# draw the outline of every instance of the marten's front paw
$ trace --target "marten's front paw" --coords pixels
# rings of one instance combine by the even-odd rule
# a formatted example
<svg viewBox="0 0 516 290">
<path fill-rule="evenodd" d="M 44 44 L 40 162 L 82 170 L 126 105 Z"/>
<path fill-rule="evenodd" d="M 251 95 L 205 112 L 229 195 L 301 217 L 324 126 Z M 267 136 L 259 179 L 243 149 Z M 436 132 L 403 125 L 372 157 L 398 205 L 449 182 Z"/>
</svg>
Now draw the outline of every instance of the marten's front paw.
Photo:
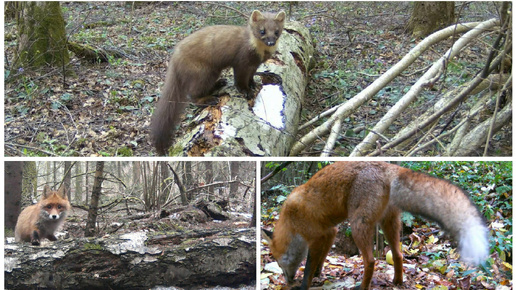
<svg viewBox="0 0 516 290">
<path fill-rule="evenodd" d="M 253 99 L 255 96 L 255 94 L 253 90 L 251 90 L 248 92 L 243 94 L 243 96 L 244 96 L 247 101 L 248 99 L 248 101 Z"/>
<path fill-rule="evenodd" d="M 245 100 L 250 100 L 254 99 L 257 94 L 259 91 L 259 89 L 257 85 L 252 85 L 254 86 L 250 86 L 249 89 L 244 92 L 242 92 L 244 97 L 247 99 Z"/>
<path fill-rule="evenodd" d="M 211 89 L 211 93 L 212 93 L 222 88 L 227 85 L 227 80 L 225 79 L 218 79 L 214 85 L 212 91 Z"/>
<path fill-rule="evenodd" d="M 219 100 L 220 99 L 216 96 L 214 96 L 210 95 L 210 96 L 203 97 L 196 100 L 195 104 L 197 107 L 202 109 L 209 106 L 214 106 L 218 104 Z"/>
</svg>

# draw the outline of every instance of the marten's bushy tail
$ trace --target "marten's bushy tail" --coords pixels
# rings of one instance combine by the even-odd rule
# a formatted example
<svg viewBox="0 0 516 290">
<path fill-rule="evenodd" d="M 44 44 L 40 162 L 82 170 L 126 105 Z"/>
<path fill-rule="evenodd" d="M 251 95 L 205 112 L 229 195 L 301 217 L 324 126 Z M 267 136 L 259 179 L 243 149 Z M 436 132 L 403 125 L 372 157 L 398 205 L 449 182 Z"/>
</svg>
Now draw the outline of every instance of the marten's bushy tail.
<svg viewBox="0 0 516 290">
<path fill-rule="evenodd" d="M 162 95 L 157 104 L 152 118 L 150 127 L 151 131 L 151 140 L 159 155 L 166 155 L 168 149 L 173 141 L 173 137 L 176 127 L 179 123 L 181 114 L 184 111 L 185 103 L 180 101 L 181 99 L 181 90 L 177 87 L 177 83 L 174 79 L 167 75 L 167 80 L 162 91 Z"/>
</svg>

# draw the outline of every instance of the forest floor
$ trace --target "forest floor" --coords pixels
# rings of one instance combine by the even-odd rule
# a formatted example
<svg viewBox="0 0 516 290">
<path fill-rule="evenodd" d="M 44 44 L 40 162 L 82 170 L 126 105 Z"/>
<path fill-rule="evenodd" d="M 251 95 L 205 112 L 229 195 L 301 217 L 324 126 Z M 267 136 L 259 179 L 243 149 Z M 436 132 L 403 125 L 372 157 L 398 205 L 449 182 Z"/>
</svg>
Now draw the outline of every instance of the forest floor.
<svg viewBox="0 0 516 290">
<path fill-rule="evenodd" d="M 390 249 L 378 225 L 373 236 L 374 244 L 375 269 L 370 289 L 491 289 L 504 290 L 513 289 L 512 242 L 513 209 L 512 186 L 513 181 L 512 162 L 439 162 L 401 162 L 401 166 L 446 180 L 460 187 L 477 207 L 488 227 L 489 259 L 482 265 L 472 267 L 461 261 L 459 255 L 459 243 L 448 231 L 427 219 L 404 212 L 401 216 L 402 225 L 400 246 L 403 254 L 403 285 L 394 285 L 392 281 L 394 276 L 394 266 L 388 262 Z M 310 289 L 351 289 L 364 279 L 364 264 L 358 248 L 355 244 L 349 219 L 337 225 L 338 230 L 335 240 L 325 261 L 320 277 L 314 280 Z M 278 221 L 287 195 L 296 187 L 304 183 L 317 172 L 317 168 L 326 167 L 326 162 L 310 161 L 312 162 L 295 162 L 261 185 L 261 227 L 266 230 L 273 231 L 277 230 Z M 262 236 L 261 245 L 261 289 L 282 289 L 286 284 L 285 278 L 270 250 L 270 245 Z M 284 162 L 270 162 L 262 167 L 262 175 L 267 175 Z M 306 261 L 303 261 L 297 271 L 294 286 L 301 283 Z"/>
<path fill-rule="evenodd" d="M 5 23 L 5 63 L 4 135 L 6 156 L 154 156 L 155 152 L 148 139 L 150 118 L 165 77 L 167 62 L 173 47 L 184 37 L 205 26 L 219 24 L 244 24 L 246 20 L 241 13 L 249 15 L 252 10 L 275 11 L 282 9 L 309 28 L 316 43 L 316 65 L 311 73 L 302 113 L 301 124 L 328 108 L 347 100 L 366 87 L 397 62 L 419 41 L 410 37 L 404 29 L 410 15 L 411 6 L 410 2 L 251 2 L 159 2 L 141 3 L 134 7 L 125 2 L 61 2 L 69 40 L 96 48 L 113 49 L 124 57 L 110 59 L 109 63 L 87 63 L 73 56 L 64 78 L 60 68 L 35 72 L 21 69 L 14 70 L 9 66 L 13 61 L 17 44 L 15 21 L 7 19 Z M 429 66 L 448 49 L 449 44 L 445 41 L 425 53 L 410 69 L 380 92 L 369 102 L 344 121 L 345 136 L 340 139 L 333 155 L 347 155 L 363 137 L 363 132 L 353 133 L 352 128 L 372 126 L 409 87 L 425 72 L 419 69 Z M 456 62 L 446 80 L 446 87 L 462 84 L 465 78 L 479 71 L 485 61 L 487 47 L 468 47 L 461 60 Z M 459 22 L 486 20 L 496 16 L 495 7 L 489 2 L 468 2 L 460 11 Z M 508 124 L 493 137 L 489 155 L 508 156 L 512 151 L 512 124 Z M 419 115 L 429 107 L 438 92 L 429 90 L 402 117 L 400 123 Z M 304 155 L 319 155 L 325 142 L 321 140 L 305 151 Z M 439 148 L 432 148 L 420 154 L 433 156 L 442 154 Z M 394 124 L 394 133 L 400 124 Z M 185 118 L 191 118 L 191 112 Z"/>
</svg>

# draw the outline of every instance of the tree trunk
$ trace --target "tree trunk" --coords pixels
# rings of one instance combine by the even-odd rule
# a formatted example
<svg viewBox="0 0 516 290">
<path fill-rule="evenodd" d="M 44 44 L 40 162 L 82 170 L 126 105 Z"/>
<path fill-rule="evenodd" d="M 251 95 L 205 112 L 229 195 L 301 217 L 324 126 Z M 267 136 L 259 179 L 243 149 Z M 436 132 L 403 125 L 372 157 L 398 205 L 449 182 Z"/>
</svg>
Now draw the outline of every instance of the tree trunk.
<svg viewBox="0 0 516 290">
<path fill-rule="evenodd" d="M 18 216 L 21 211 L 21 201 L 22 183 L 23 163 L 25 162 L 19 161 L 6 161 L 5 163 L 4 176 L 5 180 L 4 181 L 5 214 L 4 216 L 5 222 L 4 226 L 8 229 L 14 230 Z"/>
<path fill-rule="evenodd" d="M 58 165 L 58 161 L 53 161 L 52 164 L 53 167 L 52 172 L 52 183 L 53 185 L 57 184 L 57 177 Z M 51 187 L 53 187 L 52 185 Z"/>
<path fill-rule="evenodd" d="M 89 191 L 88 193 L 89 185 L 89 161 L 86 161 L 86 165 L 85 172 L 86 172 L 85 177 L 85 200 L 84 198 L 85 204 L 87 204 L 89 203 Z"/>
<path fill-rule="evenodd" d="M 205 181 L 208 185 L 209 184 L 213 183 L 214 179 L 213 172 L 214 174 L 213 167 L 213 163 L 209 161 L 207 162 L 203 162 L 205 166 L 206 170 L 204 175 L 205 177 Z M 209 186 L 207 189 L 208 193 L 208 200 L 214 200 L 214 188 L 213 186 Z"/>
<path fill-rule="evenodd" d="M 37 188 L 37 175 L 38 177 L 36 163 L 35 161 L 24 161 L 23 164 L 22 188 L 21 192 L 23 199 L 22 203 L 22 207 L 24 207 L 33 204 L 33 200 L 38 199 Z"/>
<path fill-rule="evenodd" d="M 452 24 L 455 20 L 454 8 L 455 2 L 414 2 L 414 6 L 411 17 L 407 25 L 407 30 L 411 33 L 413 37 L 425 37 L 438 30 L 446 27 Z"/>
<path fill-rule="evenodd" d="M 240 167 L 240 162 L 238 161 L 232 161 L 228 164 L 230 164 L 231 181 L 238 179 Z M 230 184 L 230 193 L 229 197 L 231 198 L 235 196 L 236 196 L 238 189 L 238 185 L 240 185 L 236 182 Z"/>
<path fill-rule="evenodd" d="M 249 224 L 249 227 L 256 227 L 257 223 L 257 205 L 256 194 L 254 194 L 252 195 L 253 203 L 253 207 L 252 216 L 251 220 Z"/>
<path fill-rule="evenodd" d="M 188 205 L 188 201 L 186 193 L 186 189 L 181 181 L 181 180 L 170 164 L 167 163 L 168 166 L 171 172 L 173 173 L 175 182 L 176 183 L 178 187 L 180 192 L 181 204 L 184 205 Z"/>
<path fill-rule="evenodd" d="M 87 222 L 85 230 L 85 236 L 88 237 L 94 236 L 96 227 L 96 220 L 98 212 L 98 206 L 102 188 L 102 183 L 104 179 L 103 176 L 104 165 L 104 161 L 96 161 L 96 169 L 94 182 L 92 192 L 91 198 L 91 202 L 89 207 L 88 212 Z"/>
<path fill-rule="evenodd" d="M 117 175 L 120 179 L 122 176 L 122 161 L 117 161 L 116 164 L 117 171 Z M 121 182 L 119 182 L 118 185 L 118 190 L 119 192 L 123 192 L 123 186 Z"/>
<path fill-rule="evenodd" d="M 217 105 L 208 107 L 196 114 L 195 118 L 183 128 L 186 133 L 178 137 L 169 152 L 175 156 L 284 156 L 288 154 L 291 147 L 295 140 L 300 116 L 301 105 L 303 101 L 309 68 L 313 61 L 314 46 L 308 29 L 298 22 L 290 22 L 285 24 L 285 29 L 280 37 L 277 53 L 270 59 L 260 66 L 255 76 L 255 80 L 261 79 L 262 88 L 253 101 L 249 102 L 239 94 L 232 84 L 232 75 L 228 76 L 229 85 L 218 91 L 220 97 Z"/>
<path fill-rule="evenodd" d="M 82 200 L 82 182 L 83 178 L 82 173 L 82 167 L 81 163 L 78 163 L 75 167 L 75 174 L 76 178 L 75 179 L 75 198 L 74 202 L 75 202 L 78 204 L 80 204 Z M 72 202 L 71 199 L 70 202 Z"/>
<path fill-rule="evenodd" d="M 248 285 L 256 282 L 256 233 L 254 228 L 233 230 L 229 229 L 205 229 L 167 235 L 151 236 L 144 232 L 138 232 L 103 238 L 88 239 L 84 238 L 52 242 L 49 246 L 34 247 L 27 244 L 9 244 L 5 246 L 5 288 L 12 289 L 153 289 L 157 286 L 177 286 L 189 289 L 200 289 L 218 285 L 239 288 L 242 283 Z"/>
<path fill-rule="evenodd" d="M 169 171 L 167 167 L 168 162 L 166 161 L 159 161 L 160 165 L 160 173 L 161 177 L 160 180 L 160 194 L 158 202 L 158 206 L 165 204 L 168 199 L 170 190 L 170 182 L 169 178 L 170 176 Z"/>
<path fill-rule="evenodd" d="M 68 194 L 68 200 L 71 201 L 72 201 L 71 191 L 71 173 L 72 165 L 71 161 L 65 161 L 64 164 L 64 178 L 63 183 L 65 187 L 65 192 L 69 193 Z"/>
<path fill-rule="evenodd" d="M 194 183 L 192 173 L 192 162 L 183 162 L 184 166 L 184 180 L 183 184 L 185 187 L 186 188 L 190 188 L 194 187 Z M 189 191 L 191 192 L 188 192 L 186 197 L 188 201 L 192 200 L 193 198 L 193 191 Z"/>
<path fill-rule="evenodd" d="M 69 56 L 66 43 L 66 34 L 64 22 L 59 2 L 49 1 L 51 2 L 22 2 L 20 6 L 20 12 L 17 20 L 19 41 L 16 66 L 24 68 L 29 67 L 41 67 L 46 65 L 59 67 L 66 65 L 69 61 Z"/>
</svg>

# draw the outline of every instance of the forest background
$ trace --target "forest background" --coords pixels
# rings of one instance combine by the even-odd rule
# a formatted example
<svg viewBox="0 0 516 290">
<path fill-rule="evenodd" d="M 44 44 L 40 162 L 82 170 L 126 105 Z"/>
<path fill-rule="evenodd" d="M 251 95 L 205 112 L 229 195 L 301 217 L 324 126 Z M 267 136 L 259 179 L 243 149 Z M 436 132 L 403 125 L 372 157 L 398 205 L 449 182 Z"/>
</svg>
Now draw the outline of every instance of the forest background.
<svg viewBox="0 0 516 290">
<path fill-rule="evenodd" d="M 56 58 L 57 66 L 34 69 L 18 63 L 26 54 L 18 52 L 22 44 L 24 23 L 16 22 L 16 7 L 7 5 L 5 27 L 5 112 L 4 121 L 5 156 L 146 156 L 155 154 L 148 140 L 150 118 L 165 77 L 167 61 L 174 46 L 182 39 L 202 27 L 219 24 L 244 25 L 252 10 L 271 11 L 285 10 L 291 19 L 298 21 L 309 30 L 317 51 L 307 78 L 308 82 L 300 114 L 299 133 L 295 138 L 300 141 L 290 153 L 294 155 L 311 156 L 323 154 L 348 156 L 369 135 L 380 140 L 364 142 L 383 146 L 377 150 L 359 152 L 363 154 L 398 156 L 441 156 L 458 152 L 452 143 L 471 137 L 489 135 L 488 142 L 466 141 L 459 155 L 476 156 L 510 156 L 512 152 L 512 125 L 510 118 L 503 122 L 489 123 L 491 116 L 508 117 L 511 110 L 511 82 L 504 83 L 510 75 L 511 54 L 501 55 L 505 61 L 492 72 L 488 87 L 476 92 L 447 111 L 424 131 L 418 131 L 406 142 L 389 149 L 384 148 L 406 125 L 419 122 L 420 117 L 429 122 L 427 111 L 439 110 L 434 105 L 448 94 L 453 96 L 489 65 L 491 52 L 495 54 L 511 48 L 512 20 L 506 27 L 489 29 L 469 42 L 457 57 L 450 59 L 445 71 L 428 80 L 422 78 L 425 71 L 440 59 L 456 38 L 451 36 L 429 48 L 406 70 L 386 86 L 376 87 L 379 91 L 370 99 L 333 124 L 324 123 L 336 119 L 335 110 L 338 106 L 356 104 L 352 99 L 369 87 L 420 43 L 423 36 L 411 33 L 408 27 L 416 14 L 413 2 L 301 2 L 63 2 L 58 11 L 62 16 L 68 50 L 73 51 L 65 65 Z M 504 19 L 503 2 L 474 2 L 451 2 L 454 10 L 452 23 Z M 372 128 L 412 87 L 420 79 L 425 83 L 417 99 L 400 112 L 395 122 L 389 124 L 386 133 Z M 189 110 L 184 119 L 191 120 L 198 114 L 198 110 Z M 328 128 L 337 135 L 327 139 Z"/>
<path fill-rule="evenodd" d="M 176 227 L 174 219 L 161 219 L 186 208 L 193 210 L 189 206 L 212 202 L 220 206 L 223 212 L 230 212 L 251 227 L 254 219 L 255 197 L 255 162 L 220 161 L 194 162 L 189 161 L 177 162 L 158 161 L 154 162 L 122 161 L 103 162 L 39 161 L 5 162 L 6 178 L 5 188 L 6 228 L 13 230 L 20 210 L 39 199 L 44 185 L 48 185 L 56 190 L 62 183 L 68 190 L 68 197 L 73 207 L 70 218 L 78 223 L 68 223 L 76 229 L 69 236 L 78 237 L 86 235 L 97 236 L 107 233 L 119 233 L 129 231 L 138 225 L 138 221 L 145 218 L 156 218 L 156 224 L 144 226 L 163 230 Z M 174 218 L 188 227 L 194 227 L 209 220 L 200 210 L 192 216 L 187 215 Z"/>
<path fill-rule="evenodd" d="M 489 229 L 489 244 L 491 257 L 485 268 L 467 269 L 464 264 L 453 261 L 453 246 L 449 248 L 450 240 L 436 224 L 404 212 L 402 216 L 403 229 L 402 235 L 405 275 L 403 289 L 446 287 L 455 287 L 459 286 L 463 289 L 508 289 L 512 283 L 512 255 L 513 251 L 512 238 L 513 205 L 512 190 L 512 162 L 443 162 L 397 162 L 398 165 L 429 174 L 450 181 L 463 189 L 483 214 Z M 261 171 L 262 181 L 261 196 L 262 200 L 261 217 L 261 226 L 272 231 L 280 211 L 281 206 L 293 188 L 304 183 L 319 170 L 332 162 L 262 162 Z M 359 281 L 363 266 L 361 257 L 351 237 L 351 232 L 348 222 L 340 224 L 335 244 L 326 260 L 321 279 L 313 287 L 323 283 L 327 287 L 353 287 L 353 281 Z M 383 236 L 379 234 L 377 229 L 375 254 L 377 259 L 375 275 L 376 279 L 375 286 L 379 289 L 392 289 L 393 268 L 384 260 L 388 247 L 384 248 Z M 274 261 L 268 250 L 267 246 L 262 239 L 262 288 L 272 289 L 285 283 L 282 275 L 271 265 Z M 298 271 L 298 279 L 302 272 Z"/>
</svg>

